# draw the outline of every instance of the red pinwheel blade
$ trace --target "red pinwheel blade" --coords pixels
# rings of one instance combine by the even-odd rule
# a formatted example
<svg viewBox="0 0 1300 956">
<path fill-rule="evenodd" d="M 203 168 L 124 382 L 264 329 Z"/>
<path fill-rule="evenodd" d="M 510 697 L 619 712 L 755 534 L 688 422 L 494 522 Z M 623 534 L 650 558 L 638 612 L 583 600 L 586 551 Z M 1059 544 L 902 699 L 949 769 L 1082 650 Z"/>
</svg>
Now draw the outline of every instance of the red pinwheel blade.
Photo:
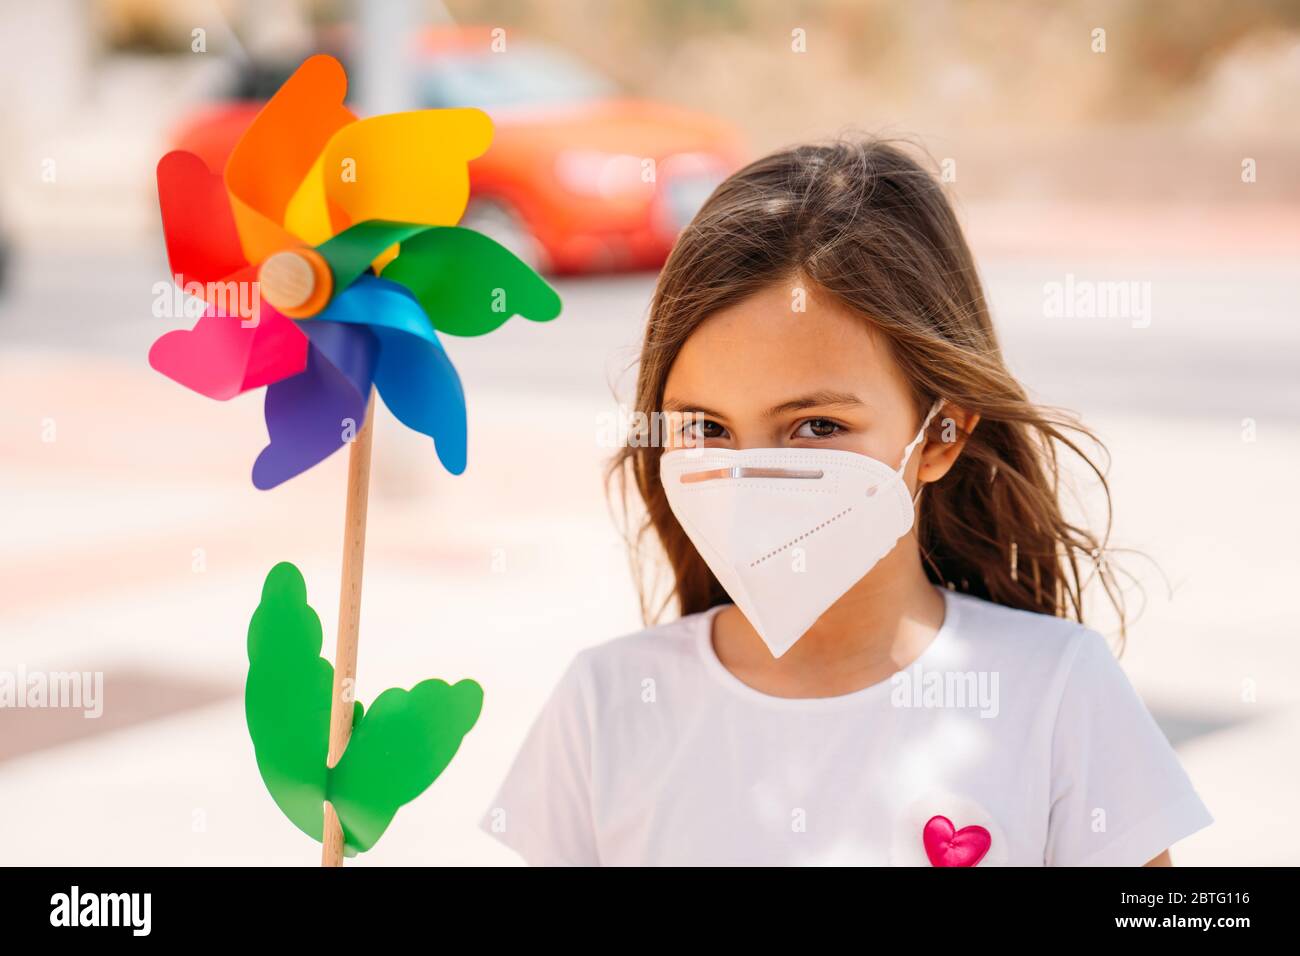
<svg viewBox="0 0 1300 956">
<path fill-rule="evenodd" d="M 157 182 L 164 234 L 171 268 L 182 284 L 190 282 L 207 283 L 220 281 L 248 265 L 243 253 L 222 175 L 212 172 L 198 156 L 184 151 L 173 151 L 163 157 L 157 165 Z"/>
</svg>

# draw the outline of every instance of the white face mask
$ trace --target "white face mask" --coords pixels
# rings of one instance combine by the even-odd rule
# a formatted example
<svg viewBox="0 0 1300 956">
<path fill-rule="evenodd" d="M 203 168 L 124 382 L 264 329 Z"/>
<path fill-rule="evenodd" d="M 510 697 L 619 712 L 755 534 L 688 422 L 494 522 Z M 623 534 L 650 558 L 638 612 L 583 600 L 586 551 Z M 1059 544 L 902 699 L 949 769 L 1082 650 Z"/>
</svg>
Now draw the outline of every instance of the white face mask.
<svg viewBox="0 0 1300 956">
<path fill-rule="evenodd" d="M 936 401 L 897 467 L 861 454 L 840 450 L 794 448 L 724 449 L 720 448 L 688 449 L 666 452 L 660 459 L 660 475 L 670 508 L 705 562 L 776 658 L 782 656 L 830 606 L 873 568 L 913 526 L 915 502 L 901 475 L 941 404 Z"/>
</svg>

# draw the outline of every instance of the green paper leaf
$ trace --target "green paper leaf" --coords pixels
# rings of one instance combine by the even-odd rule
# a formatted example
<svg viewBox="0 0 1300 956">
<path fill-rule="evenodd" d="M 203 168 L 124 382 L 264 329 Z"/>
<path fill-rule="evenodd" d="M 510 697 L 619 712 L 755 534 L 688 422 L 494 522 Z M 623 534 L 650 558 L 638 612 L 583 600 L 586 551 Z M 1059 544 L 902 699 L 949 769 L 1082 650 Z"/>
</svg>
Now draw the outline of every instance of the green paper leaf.
<svg viewBox="0 0 1300 956">
<path fill-rule="evenodd" d="M 299 829 L 319 842 L 323 835 L 323 802 L 329 798 L 342 824 L 347 856 L 370 849 L 402 805 L 418 797 L 448 766 L 466 733 L 474 726 L 482 706 L 482 687 L 468 679 L 451 686 L 440 680 L 425 680 L 409 691 L 395 688 L 381 693 L 368 713 L 356 702 L 352 735 L 337 768 L 326 768 L 333 667 L 321 657 L 322 635 L 319 618 L 307 602 L 305 583 L 296 566 L 284 561 L 270 570 L 248 632 L 249 673 L 246 685 L 246 717 L 261 775 L 276 804 Z"/>
<path fill-rule="evenodd" d="M 384 691 L 373 703 L 365 719 L 355 726 L 347 748 L 329 780 L 328 798 L 342 821 L 347 844 L 365 852 L 379 839 L 400 806 L 416 798 L 440 775 L 454 756 L 465 733 L 475 724 L 482 707 L 483 691 L 473 680 L 463 680 L 454 685 L 434 679 L 423 681 L 409 691 L 394 688 Z"/>
<path fill-rule="evenodd" d="M 248 632 L 249 671 L 245 694 L 246 717 L 262 777 L 276 804 L 299 829 L 320 842 L 324 825 L 322 815 L 327 782 L 327 758 L 333 667 L 320 656 L 322 637 L 320 619 L 306 601 L 305 583 L 296 566 L 283 562 L 272 569 L 265 580 L 261 601 L 253 615 Z"/>
<path fill-rule="evenodd" d="M 413 293 L 438 331 L 460 336 L 477 336 L 494 330 L 515 314 L 539 322 L 555 319 L 561 311 L 561 299 L 546 281 L 503 246 L 484 235 L 461 227 L 430 227 L 402 242 L 398 256 L 383 269 L 382 277 L 400 283 Z"/>
</svg>

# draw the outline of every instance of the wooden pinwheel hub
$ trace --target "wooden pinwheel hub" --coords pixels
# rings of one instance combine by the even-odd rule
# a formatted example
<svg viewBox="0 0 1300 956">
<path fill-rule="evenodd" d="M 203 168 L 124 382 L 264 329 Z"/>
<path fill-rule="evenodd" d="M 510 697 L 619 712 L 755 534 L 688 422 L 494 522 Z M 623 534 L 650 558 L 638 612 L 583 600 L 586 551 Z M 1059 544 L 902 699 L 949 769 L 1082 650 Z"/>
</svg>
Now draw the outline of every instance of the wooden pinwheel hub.
<svg viewBox="0 0 1300 956">
<path fill-rule="evenodd" d="M 261 294 L 270 305 L 285 316 L 295 319 L 309 318 L 319 313 L 328 302 L 333 290 L 332 272 L 323 257 L 315 249 L 303 248 L 278 252 L 268 257 L 260 266 L 258 276 Z"/>
</svg>

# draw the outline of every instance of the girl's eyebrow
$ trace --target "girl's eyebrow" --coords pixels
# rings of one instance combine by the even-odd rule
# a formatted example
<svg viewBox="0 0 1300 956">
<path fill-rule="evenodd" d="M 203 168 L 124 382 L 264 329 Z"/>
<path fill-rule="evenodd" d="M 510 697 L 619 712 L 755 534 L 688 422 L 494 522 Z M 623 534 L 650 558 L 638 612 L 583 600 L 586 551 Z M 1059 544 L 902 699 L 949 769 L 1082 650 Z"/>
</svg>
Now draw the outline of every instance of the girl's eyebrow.
<svg viewBox="0 0 1300 956">
<path fill-rule="evenodd" d="M 817 407 L 832 407 L 863 406 L 864 402 L 852 393 L 824 390 L 811 393 L 788 400 L 772 407 L 765 412 L 765 417 L 772 418 L 788 412 Z M 682 400 L 666 400 L 663 405 L 663 412 L 696 413 L 712 418 L 725 419 L 725 415 L 693 402 Z"/>
<path fill-rule="evenodd" d="M 670 400 L 664 402 L 662 411 L 666 413 L 696 413 L 712 418 L 723 419 L 727 417 L 721 413 L 714 411 L 692 402 L 681 400 Z"/>
<path fill-rule="evenodd" d="M 857 396 L 847 392 L 825 391 L 818 391 L 786 401 L 770 408 L 765 414 L 769 419 L 788 412 L 802 410 L 815 407 L 836 406 L 860 406 L 864 404 Z"/>
</svg>

